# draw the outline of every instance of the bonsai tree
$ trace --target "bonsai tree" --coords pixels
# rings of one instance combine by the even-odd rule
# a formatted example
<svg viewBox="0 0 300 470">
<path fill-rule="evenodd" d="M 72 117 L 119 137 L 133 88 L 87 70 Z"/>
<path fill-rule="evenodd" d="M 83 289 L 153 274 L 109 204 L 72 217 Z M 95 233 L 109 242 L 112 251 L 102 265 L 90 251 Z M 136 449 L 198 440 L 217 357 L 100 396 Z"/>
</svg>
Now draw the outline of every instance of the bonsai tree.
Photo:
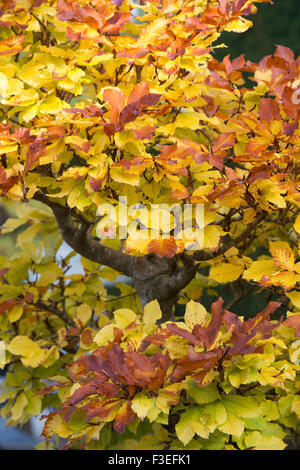
<svg viewBox="0 0 300 470">
<path fill-rule="evenodd" d="M 247 16 L 256 12 L 259 1 L 245 0 L 131 0 L 5 0 L 0 8 L 0 154 L 0 189 L 3 200 L 15 209 L 16 216 L 2 224 L 2 235 L 16 231 L 16 247 L 12 257 L 0 257 L 0 300 L 1 364 L 7 371 L 2 394 L 2 414 L 10 425 L 21 425 L 44 410 L 43 448 L 64 447 L 98 449 L 282 449 L 299 430 L 299 379 L 300 329 L 299 194 L 299 144 L 300 62 L 289 48 L 280 46 L 256 65 L 241 57 L 216 61 L 214 51 L 224 30 L 240 34 L 253 25 Z M 82 268 L 76 275 L 69 272 L 75 254 L 79 255 Z M 60 249 L 63 242 L 69 246 L 67 254 Z"/>
</svg>

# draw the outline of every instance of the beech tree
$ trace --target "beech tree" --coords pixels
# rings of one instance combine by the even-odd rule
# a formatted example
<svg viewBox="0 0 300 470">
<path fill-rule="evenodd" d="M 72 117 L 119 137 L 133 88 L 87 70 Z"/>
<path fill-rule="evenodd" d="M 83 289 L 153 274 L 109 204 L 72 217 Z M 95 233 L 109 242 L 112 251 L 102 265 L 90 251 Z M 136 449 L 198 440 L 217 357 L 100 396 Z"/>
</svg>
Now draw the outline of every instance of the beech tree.
<svg viewBox="0 0 300 470">
<path fill-rule="evenodd" d="M 286 46 L 276 46 L 276 51 L 255 65 L 243 56 L 216 61 L 214 53 L 223 31 L 242 34 L 253 24 L 246 16 L 256 13 L 258 0 L 79 0 L 3 0 L 0 9 L 0 189 L 2 201 L 15 207 L 16 216 L 3 223 L 1 234 L 18 231 L 14 256 L 0 258 L 0 302 L 1 364 L 8 369 L 3 388 L 1 412 L 9 425 L 21 425 L 45 409 L 44 448 L 62 445 L 52 437 L 69 438 L 65 448 L 112 449 L 284 449 L 288 437 L 299 432 L 300 291 L 299 145 L 300 61 Z M 252 318 L 246 310 L 243 317 L 229 311 L 259 288 L 267 296 L 263 311 Z M 69 274 L 74 254 L 80 255 L 83 273 Z M 68 256 L 59 255 L 63 240 L 71 248 Z M 107 290 L 104 280 L 115 283 L 116 291 Z M 228 303 L 221 300 L 222 291 L 230 294 Z M 269 317 L 276 310 L 281 315 L 276 321 Z M 119 274 L 131 279 L 119 283 Z"/>
</svg>

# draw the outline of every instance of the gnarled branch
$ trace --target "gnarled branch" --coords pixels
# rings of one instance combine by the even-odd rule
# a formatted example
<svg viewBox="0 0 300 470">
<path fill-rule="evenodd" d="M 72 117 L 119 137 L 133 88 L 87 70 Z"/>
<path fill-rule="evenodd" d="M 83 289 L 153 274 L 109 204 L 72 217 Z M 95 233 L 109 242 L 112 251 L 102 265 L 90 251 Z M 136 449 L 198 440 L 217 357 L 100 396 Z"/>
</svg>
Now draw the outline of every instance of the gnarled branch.
<svg viewBox="0 0 300 470">
<path fill-rule="evenodd" d="M 94 262 L 110 267 L 119 272 L 131 277 L 133 272 L 134 256 L 126 254 L 119 250 L 114 249 L 105 246 L 100 242 L 93 240 L 90 234 L 91 223 L 82 214 L 79 218 L 80 222 L 80 226 L 78 227 L 74 224 L 72 216 L 72 210 L 69 208 L 52 201 L 42 194 L 38 194 L 34 198 L 44 203 L 50 207 L 55 217 L 64 240 L 72 249 L 82 256 Z"/>
</svg>

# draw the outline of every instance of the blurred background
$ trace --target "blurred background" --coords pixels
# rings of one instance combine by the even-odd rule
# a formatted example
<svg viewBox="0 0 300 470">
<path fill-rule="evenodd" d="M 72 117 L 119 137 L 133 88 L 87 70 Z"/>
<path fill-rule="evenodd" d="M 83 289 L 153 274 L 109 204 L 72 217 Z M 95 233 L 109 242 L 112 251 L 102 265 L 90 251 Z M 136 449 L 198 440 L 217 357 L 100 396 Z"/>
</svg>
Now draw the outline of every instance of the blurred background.
<svg viewBox="0 0 300 470">
<path fill-rule="evenodd" d="M 232 59 L 244 53 L 246 59 L 257 63 L 263 56 L 274 53 L 277 44 L 291 48 L 297 57 L 300 53 L 300 5 L 299 0 L 273 0 L 275 4 L 258 4 L 258 14 L 249 16 L 255 25 L 250 30 L 243 34 L 223 33 L 218 43 L 225 43 L 228 47 L 224 49 L 216 49 L 215 55 L 218 60 L 222 60 L 229 53 Z M 41 424 L 38 418 L 32 420 L 21 429 L 6 427 L 5 421 L 0 417 L 0 450 L 25 450 L 33 449 L 40 441 Z M 12 234 L 0 235 L 0 254 L 7 256 L 13 253 L 18 230 Z M 0 227 L 8 217 L 13 217 L 15 212 L 14 205 L 0 202 Z M 247 309 L 257 311 L 257 299 L 247 299 Z M 74 257 L 72 271 L 79 273 L 82 269 L 78 258 Z M 235 307 L 235 312 L 243 311 L 243 303 Z M 5 373 L 0 371 L 0 387 Z M 61 250 L 68 250 L 68 246 L 63 246 Z"/>
<path fill-rule="evenodd" d="M 218 49 L 216 56 L 220 61 L 226 54 L 231 54 L 231 59 L 243 54 L 245 55 L 245 59 L 255 62 L 260 61 L 263 56 L 274 53 L 276 45 L 282 45 L 290 48 L 294 51 L 296 58 L 300 53 L 300 4 L 299 0 L 273 0 L 273 5 L 268 3 L 264 4 L 257 4 L 258 12 L 256 15 L 250 15 L 246 17 L 253 22 L 253 27 L 244 33 L 240 34 L 235 34 L 227 32 L 222 33 L 220 43 L 223 42 L 229 47 L 226 49 Z"/>
</svg>

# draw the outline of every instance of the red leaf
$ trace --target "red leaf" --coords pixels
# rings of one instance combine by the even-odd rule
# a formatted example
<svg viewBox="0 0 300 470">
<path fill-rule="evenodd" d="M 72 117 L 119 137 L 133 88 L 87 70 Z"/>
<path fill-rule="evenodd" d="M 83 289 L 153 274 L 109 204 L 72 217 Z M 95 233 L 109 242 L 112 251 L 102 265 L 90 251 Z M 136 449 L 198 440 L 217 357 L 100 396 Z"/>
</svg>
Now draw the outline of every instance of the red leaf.
<svg viewBox="0 0 300 470">
<path fill-rule="evenodd" d="M 131 402 L 127 401 L 122 404 L 117 413 L 115 418 L 113 428 L 120 434 L 121 434 L 125 431 L 126 427 L 135 417 L 135 415 L 131 408 Z"/>
<path fill-rule="evenodd" d="M 265 320 L 269 320 L 271 314 L 281 306 L 282 305 L 278 302 L 269 302 L 263 311 L 259 313 L 253 318 L 248 319 L 244 324 L 243 327 L 243 332 L 248 332 L 252 330 L 253 328 L 257 326 L 257 324 Z"/>
<path fill-rule="evenodd" d="M 131 13 L 129 12 L 115 12 L 115 14 L 110 18 L 109 19 L 101 29 L 101 32 L 108 34 L 115 34 L 119 32 L 119 31 L 125 23 L 129 22 L 131 18 Z"/>
<path fill-rule="evenodd" d="M 143 81 L 135 85 L 128 99 L 128 104 L 130 104 L 136 102 L 140 100 L 146 95 L 150 93 L 150 90 L 149 83 L 145 81 Z"/>
<path fill-rule="evenodd" d="M 229 14 L 229 1 L 227 0 L 219 0 L 219 10 L 222 14 L 222 15 L 227 17 Z"/>
<path fill-rule="evenodd" d="M 278 103 L 274 100 L 270 98 L 262 98 L 262 99 L 259 106 L 259 117 L 263 120 L 267 121 L 278 120 L 280 119 L 280 109 Z"/>
<path fill-rule="evenodd" d="M 8 310 L 12 308 L 20 303 L 21 302 L 14 299 L 10 299 L 5 301 L 1 303 L 0 304 L 0 315 L 7 311 Z"/>
<path fill-rule="evenodd" d="M 294 52 L 289 48 L 281 45 L 277 45 L 276 50 L 274 55 L 282 58 L 288 62 L 289 63 L 293 63 L 295 59 Z"/>
<path fill-rule="evenodd" d="M 221 154 L 210 154 L 210 155 L 209 159 L 211 164 L 215 167 L 222 171 L 223 167 L 224 167 L 223 158 Z"/>
<path fill-rule="evenodd" d="M 118 52 L 117 55 L 119 57 L 136 58 L 140 58 L 144 57 L 148 54 L 149 50 L 150 49 L 144 48 L 133 48 L 126 50 L 127 49 L 122 49 L 124 50 Z"/>
<path fill-rule="evenodd" d="M 1 279 L 4 275 L 5 277 L 5 275 L 9 270 L 9 268 L 3 268 L 1 269 L 0 270 L 0 277 Z"/>
<path fill-rule="evenodd" d="M 28 148 L 27 157 L 24 169 L 25 173 L 26 172 L 32 168 L 39 159 L 45 152 L 46 150 L 46 146 L 44 142 L 36 138 L 35 142 L 31 143 Z"/>
<path fill-rule="evenodd" d="M 232 12 L 235 12 L 241 10 L 241 9 L 247 1 L 248 0 L 234 0 L 233 3 L 232 8 Z"/>
<path fill-rule="evenodd" d="M 294 315 L 296 316 L 291 316 L 286 319 L 283 323 L 283 324 L 289 328 L 294 328 L 296 332 L 296 336 L 299 337 L 300 337 L 300 316 L 298 315 Z"/>
<path fill-rule="evenodd" d="M 102 189 L 104 185 L 107 178 L 108 172 L 107 170 L 104 175 L 100 178 L 96 178 L 90 177 L 90 178 L 89 182 L 91 187 L 93 190 L 94 191 L 98 191 Z"/>
<path fill-rule="evenodd" d="M 193 334 L 186 330 L 177 326 L 177 325 L 173 323 L 170 323 L 166 325 L 167 328 L 173 335 L 181 337 L 187 340 L 188 342 L 197 346 L 199 346 L 202 344 L 201 343 Z"/>
<path fill-rule="evenodd" d="M 4 40 L 0 41 L 0 56 L 16 54 L 22 51 L 25 38 L 25 35 L 20 35 L 18 36 L 12 36 Z"/>
<path fill-rule="evenodd" d="M 186 357 L 181 358 L 177 361 L 172 373 L 170 377 L 170 381 L 173 382 L 181 381 L 187 375 L 191 372 L 201 368 L 203 371 L 207 371 L 214 367 L 218 361 L 220 353 L 217 351 L 210 351 L 205 353 L 196 353 L 196 356 L 194 358 Z"/>
<path fill-rule="evenodd" d="M 151 140 L 155 132 L 155 127 L 151 126 L 147 126 L 137 129 L 133 129 L 132 132 L 135 137 L 140 140 Z"/>
<path fill-rule="evenodd" d="M 204 344 L 206 348 L 209 348 L 213 343 L 216 337 L 223 320 L 222 313 L 222 306 L 224 302 L 222 298 L 220 298 L 212 304 L 211 309 L 211 319 L 209 325 L 206 327 L 202 327 L 199 325 L 195 325 L 193 329 L 193 335 L 200 340 Z"/>
<path fill-rule="evenodd" d="M 219 135 L 214 144 L 213 149 L 214 152 L 218 152 L 218 151 L 226 149 L 234 146 L 236 140 L 236 136 L 235 133 L 224 133 Z"/>
</svg>

